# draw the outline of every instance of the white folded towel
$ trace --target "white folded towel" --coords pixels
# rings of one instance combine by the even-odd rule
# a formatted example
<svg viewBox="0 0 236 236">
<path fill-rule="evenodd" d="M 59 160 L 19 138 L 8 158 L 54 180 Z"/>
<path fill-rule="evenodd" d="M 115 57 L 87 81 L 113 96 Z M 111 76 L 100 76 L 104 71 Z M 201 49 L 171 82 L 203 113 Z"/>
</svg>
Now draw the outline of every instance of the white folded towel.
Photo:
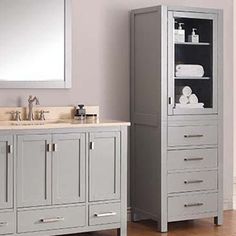
<svg viewBox="0 0 236 236">
<path fill-rule="evenodd" d="M 180 65 L 176 65 L 176 77 L 203 77 L 204 75 L 204 70 L 203 66 L 199 65 L 189 64 L 178 64 Z"/>
<path fill-rule="evenodd" d="M 204 103 L 190 104 L 184 104 L 176 103 L 176 108 L 180 108 L 184 109 L 183 108 L 190 109 L 193 108 L 191 109 L 196 108 L 204 108 Z"/>
<path fill-rule="evenodd" d="M 188 86 L 186 86 L 182 88 L 182 93 L 184 96 L 189 97 L 192 93 L 192 89 Z"/>
<path fill-rule="evenodd" d="M 181 95 L 177 97 L 177 102 L 178 100 L 180 104 L 188 104 L 189 102 L 189 98 L 188 97 L 184 95 Z"/>
<path fill-rule="evenodd" d="M 191 94 L 189 97 L 189 103 L 192 104 L 198 104 L 198 98 L 195 94 Z"/>
</svg>

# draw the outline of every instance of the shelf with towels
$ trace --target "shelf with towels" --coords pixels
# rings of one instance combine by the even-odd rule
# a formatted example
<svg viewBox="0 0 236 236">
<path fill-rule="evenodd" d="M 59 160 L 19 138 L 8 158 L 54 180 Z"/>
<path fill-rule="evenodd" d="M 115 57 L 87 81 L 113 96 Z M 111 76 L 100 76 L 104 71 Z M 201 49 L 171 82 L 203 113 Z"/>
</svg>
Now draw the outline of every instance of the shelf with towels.
<svg viewBox="0 0 236 236">
<path fill-rule="evenodd" d="M 175 42 L 175 45 L 185 45 L 200 46 L 209 46 L 210 44 L 211 43 L 203 42 L 196 43 L 188 42 Z"/>
<path fill-rule="evenodd" d="M 202 77 L 192 76 L 194 77 L 189 76 L 187 77 L 174 77 L 174 79 L 178 80 L 189 79 L 204 80 L 208 80 L 211 78 L 209 77 Z"/>
</svg>

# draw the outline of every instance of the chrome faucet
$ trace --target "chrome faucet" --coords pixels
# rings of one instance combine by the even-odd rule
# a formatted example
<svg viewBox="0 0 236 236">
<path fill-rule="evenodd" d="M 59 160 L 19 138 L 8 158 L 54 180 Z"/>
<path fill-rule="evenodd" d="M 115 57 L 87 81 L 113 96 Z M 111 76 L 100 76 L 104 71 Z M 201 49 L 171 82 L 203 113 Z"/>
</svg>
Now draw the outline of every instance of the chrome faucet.
<svg viewBox="0 0 236 236">
<path fill-rule="evenodd" d="M 33 119 L 34 121 L 33 109 L 34 104 L 33 106 L 34 101 L 36 105 L 37 105 L 41 104 L 39 103 L 39 99 L 35 96 L 34 98 L 31 94 L 28 99 L 28 109 L 29 107 L 28 116 L 28 120 L 32 121 Z"/>
</svg>

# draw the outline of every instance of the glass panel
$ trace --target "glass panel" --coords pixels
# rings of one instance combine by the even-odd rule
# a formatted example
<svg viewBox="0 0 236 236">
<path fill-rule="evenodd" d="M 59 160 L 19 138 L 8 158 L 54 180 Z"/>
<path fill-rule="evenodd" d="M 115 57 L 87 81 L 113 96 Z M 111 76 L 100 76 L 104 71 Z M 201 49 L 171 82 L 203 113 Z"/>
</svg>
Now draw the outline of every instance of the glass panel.
<svg viewBox="0 0 236 236">
<path fill-rule="evenodd" d="M 211 109 L 213 108 L 213 20 L 205 19 L 181 18 L 175 18 L 174 43 L 174 82 L 175 104 L 174 109 L 178 110 L 181 114 L 181 111 L 189 113 L 195 109 L 196 114 L 196 109 L 200 111 L 206 108 Z M 195 31 L 195 34 L 192 32 Z"/>
</svg>

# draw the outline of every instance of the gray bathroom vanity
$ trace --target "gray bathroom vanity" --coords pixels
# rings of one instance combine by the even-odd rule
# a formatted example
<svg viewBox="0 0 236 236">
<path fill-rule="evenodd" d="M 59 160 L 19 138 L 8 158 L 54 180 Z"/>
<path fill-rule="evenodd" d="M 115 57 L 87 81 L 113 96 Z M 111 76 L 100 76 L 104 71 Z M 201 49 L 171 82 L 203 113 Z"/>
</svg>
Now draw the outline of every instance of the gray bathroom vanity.
<svg viewBox="0 0 236 236">
<path fill-rule="evenodd" d="M 131 11 L 131 119 L 132 123 L 131 138 L 131 187 L 132 217 L 134 221 L 142 219 L 152 219 L 158 222 L 158 229 L 165 233 L 168 229 L 168 222 L 197 219 L 207 217 L 214 217 L 216 225 L 222 225 L 223 200 L 222 181 L 223 146 L 222 117 L 223 105 L 222 100 L 223 75 L 222 10 L 164 6 L 157 6 Z"/>
<path fill-rule="evenodd" d="M 127 129 L 129 122 L 98 122 L 54 121 L 45 121 L 41 123 L 34 121 L 30 124 L 20 121 L 16 123 L 9 121 L 4 123 L 0 122 L 0 235 L 49 235 L 60 235 L 110 229 L 117 229 L 118 235 L 126 236 L 127 214 Z"/>
</svg>

